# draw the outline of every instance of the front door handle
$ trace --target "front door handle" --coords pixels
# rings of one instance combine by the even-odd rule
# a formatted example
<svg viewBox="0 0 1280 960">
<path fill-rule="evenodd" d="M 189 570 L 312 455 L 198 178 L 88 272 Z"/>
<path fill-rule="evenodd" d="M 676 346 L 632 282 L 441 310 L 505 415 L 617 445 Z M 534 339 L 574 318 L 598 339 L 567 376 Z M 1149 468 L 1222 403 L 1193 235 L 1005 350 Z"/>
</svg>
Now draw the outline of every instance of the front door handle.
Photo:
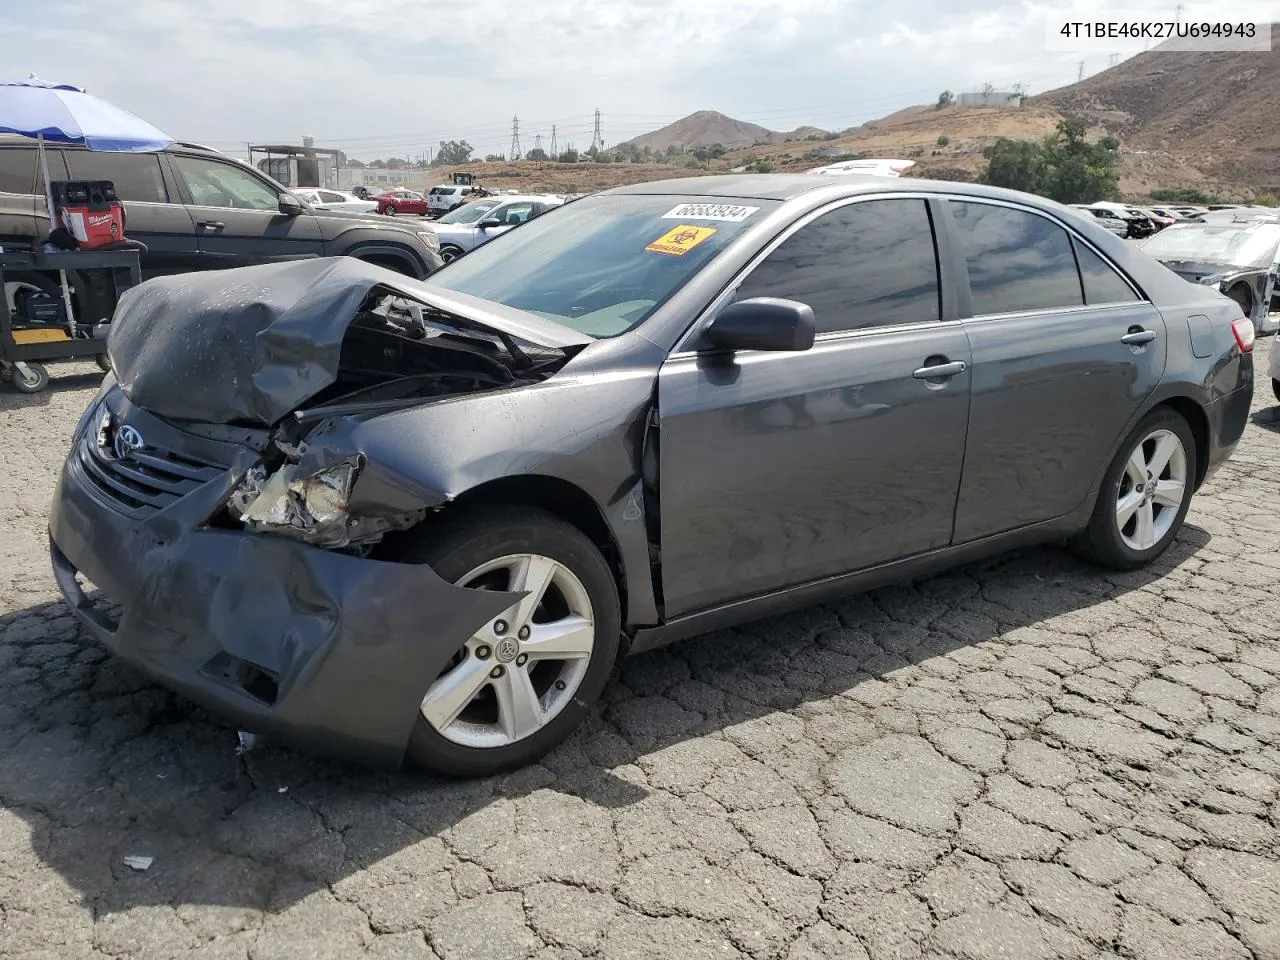
<svg viewBox="0 0 1280 960">
<path fill-rule="evenodd" d="M 1134 346 L 1142 346 L 1155 340 L 1157 335 L 1155 331 L 1139 329 L 1132 331 L 1121 337 L 1121 342 L 1127 345 Z"/>
<path fill-rule="evenodd" d="M 914 370 L 912 376 L 917 379 L 932 380 L 951 378 L 962 373 L 968 368 L 964 361 L 953 361 L 930 366 L 925 366 Z"/>
<path fill-rule="evenodd" d="M 201 221 L 196 224 L 200 229 L 214 231 L 219 231 L 225 228 L 225 223 L 218 221 Z"/>
</svg>

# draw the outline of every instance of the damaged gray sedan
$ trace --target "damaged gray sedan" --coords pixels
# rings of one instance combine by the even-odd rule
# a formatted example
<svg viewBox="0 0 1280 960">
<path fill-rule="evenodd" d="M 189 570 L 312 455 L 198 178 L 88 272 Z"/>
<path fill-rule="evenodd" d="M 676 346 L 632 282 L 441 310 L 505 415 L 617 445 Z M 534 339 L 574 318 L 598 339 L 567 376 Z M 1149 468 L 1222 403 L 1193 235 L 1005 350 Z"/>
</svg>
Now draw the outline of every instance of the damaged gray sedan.
<svg viewBox="0 0 1280 960">
<path fill-rule="evenodd" d="M 1183 281 L 1096 226 L 1043 199 L 963 183 L 759 175 L 651 183 L 586 197 L 496 239 L 420 283 L 350 258 L 321 259 L 153 280 L 127 292 L 113 321 L 109 349 L 114 371 L 79 423 L 50 514 L 51 559 L 62 592 L 88 630 L 115 653 L 246 730 L 371 763 L 414 761 L 447 774 L 480 775 L 530 762 L 568 735 L 601 695 L 617 656 L 1025 544 L 1069 540 L 1095 561 L 1128 570 L 1157 558 L 1177 534 L 1193 493 L 1229 456 L 1240 438 L 1252 399 L 1252 329 L 1233 302 Z"/>
</svg>

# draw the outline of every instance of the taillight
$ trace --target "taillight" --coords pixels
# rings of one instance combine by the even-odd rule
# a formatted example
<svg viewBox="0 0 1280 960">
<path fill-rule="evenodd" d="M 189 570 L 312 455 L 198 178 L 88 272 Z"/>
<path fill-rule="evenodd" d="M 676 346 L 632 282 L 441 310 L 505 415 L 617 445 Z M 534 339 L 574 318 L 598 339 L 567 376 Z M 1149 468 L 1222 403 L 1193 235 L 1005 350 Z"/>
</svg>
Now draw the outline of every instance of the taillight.
<svg viewBox="0 0 1280 960">
<path fill-rule="evenodd" d="M 1241 353 L 1250 353 L 1254 347 L 1255 339 L 1255 332 L 1251 320 L 1243 316 L 1233 321 L 1231 328 Z"/>
</svg>

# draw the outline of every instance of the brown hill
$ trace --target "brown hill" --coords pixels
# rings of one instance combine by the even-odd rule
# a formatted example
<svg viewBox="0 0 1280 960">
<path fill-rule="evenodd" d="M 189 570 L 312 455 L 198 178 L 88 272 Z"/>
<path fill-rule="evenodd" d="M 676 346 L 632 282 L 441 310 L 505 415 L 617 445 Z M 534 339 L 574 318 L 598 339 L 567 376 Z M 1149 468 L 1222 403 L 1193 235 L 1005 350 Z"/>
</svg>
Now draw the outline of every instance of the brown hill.
<svg viewBox="0 0 1280 960">
<path fill-rule="evenodd" d="M 1275 122 L 1275 105 L 1280 99 L 1280 49 L 1265 52 L 1164 52 L 1157 49 L 1137 56 L 1083 81 L 1030 99 L 1029 103 L 1082 116 L 1091 126 L 1115 134 L 1127 152 L 1137 151 L 1159 162 L 1162 155 L 1199 170 L 1209 178 L 1274 191 L 1280 183 L 1280 127 Z"/>
<path fill-rule="evenodd" d="M 704 110 L 696 112 L 671 124 L 628 141 L 624 145 L 634 144 L 641 149 L 647 146 L 654 151 L 664 151 L 673 144 L 688 148 L 711 146 L 718 143 L 728 148 L 743 147 L 758 142 L 772 142 L 778 135 L 773 131 L 757 125 L 737 120 L 717 112 Z"/>
</svg>

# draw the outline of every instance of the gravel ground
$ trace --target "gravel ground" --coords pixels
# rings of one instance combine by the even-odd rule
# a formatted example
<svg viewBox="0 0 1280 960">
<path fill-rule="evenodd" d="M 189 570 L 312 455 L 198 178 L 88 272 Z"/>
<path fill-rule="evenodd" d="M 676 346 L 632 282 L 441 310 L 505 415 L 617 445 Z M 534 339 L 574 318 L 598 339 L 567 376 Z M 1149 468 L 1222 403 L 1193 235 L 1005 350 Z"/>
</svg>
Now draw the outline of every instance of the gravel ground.
<svg viewBox="0 0 1280 960">
<path fill-rule="evenodd" d="M 504 778 L 460 784 L 338 766 L 269 745 L 237 758 L 233 731 L 93 648 L 57 599 L 43 541 L 48 498 L 74 422 L 99 382 L 92 366 L 58 368 L 53 390 L 35 397 L 0 394 L 6 453 L 0 613 L 0 957 L 41 958 L 525 958 L 1010 958 L 1114 957 L 1222 960 L 1280 958 L 1280 420 L 1264 377 L 1258 384 L 1253 421 L 1236 456 L 1196 499 L 1180 539 L 1154 570 L 1126 575 L 1100 573 L 1055 550 L 1035 550 L 675 646 L 625 662 L 590 726 L 540 765 Z M 123 864 L 129 854 L 155 858 L 145 873 Z M 1264 371 L 1269 343 L 1261 342 L 1254 363 Z"/>
</svg>

